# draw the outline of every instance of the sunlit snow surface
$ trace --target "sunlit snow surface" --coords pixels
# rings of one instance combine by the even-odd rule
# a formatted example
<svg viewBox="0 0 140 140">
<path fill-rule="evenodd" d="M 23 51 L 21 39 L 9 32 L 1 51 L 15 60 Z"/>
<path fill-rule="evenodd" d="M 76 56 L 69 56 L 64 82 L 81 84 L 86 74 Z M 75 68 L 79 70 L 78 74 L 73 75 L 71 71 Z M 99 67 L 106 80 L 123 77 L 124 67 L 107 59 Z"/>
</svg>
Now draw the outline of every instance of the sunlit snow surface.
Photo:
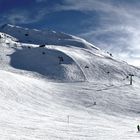
<svg viewBox="0 0 140 140">
<path fill-rule="evenodd" d="M 140 140 L 140 133 L 138 133 L 136 127 L 140 122 L 140 73 L 139 69 L 129 65 L 123 61 L 119 61 L 115 59 L 107 53 L 104 52 L 81 39 L 72 36 L 62 35 L 72 38 L 75 44 L 78 39 L 78 46 L 73 46 L 72 44 L 66 45 L 55 44 L 51 45 L 47 45 L 43 48 L 39 47 L 39 44 L 34 45 L 32 44 L 17 42 L 18 39 L 2 33 L 0 33 L 2 37 L 0 40 L 0 139 L 3 140 Z M 133 81 L 133 85 L 129 85 L 129 78 L 125 78 L 129 74 L 134 74 Z M 64 60 L 60 65 L 58 56 L 63 56 Z M 79 47 L 79 42 L 84 44 L 88 47 Z M 16 34 L 20 27 L 16 28 Z M 40 32 L 37 29 L 33 31 Z M 46 40 L 43 37 L 42 40 Z"/>
<path fill-rule="evenodd" d="M 99 140 L 130 139 L 134 139 L 136 140 L 140 138 L 140 134 L 137 133 L 136 126 L 139 122 L 139 118 L 140 95 L 139 93 L 140 89 L 138 86 L 120 85 L 113 86 L 107 85 L 100 83 L 89 83 L 85 82 L 81 83 L 59 83 L 49 82 L 44 80 L 25 77 L 20 75 L 14 74 L 8 72 L 0 71 L 0 112 L 1 112 L 0 119 L 0 135 L 1 139 L 28 140 L 47 140 L 54 139 L 91 140 Z M 93 105 L 94 101 L 96 101 L 96 105 Z"/>
</svg>

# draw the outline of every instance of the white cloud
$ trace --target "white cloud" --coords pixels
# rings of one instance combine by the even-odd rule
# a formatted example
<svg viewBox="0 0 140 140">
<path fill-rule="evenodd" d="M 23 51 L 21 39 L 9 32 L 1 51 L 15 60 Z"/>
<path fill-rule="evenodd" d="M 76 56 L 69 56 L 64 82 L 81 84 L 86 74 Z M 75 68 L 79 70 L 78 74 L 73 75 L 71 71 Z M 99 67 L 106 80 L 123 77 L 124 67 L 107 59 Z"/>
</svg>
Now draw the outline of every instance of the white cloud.
<svg viewBox="0 0 140 140">
<path fill-rule="evenodd" d="M 4 14 L 2 14 L 0 19 L 1 23 L 0 24 L 4 23 L 19 24 L 26 24 L 38 22 L 42 20 L 42 19 L 46 17 L 46 15 L 52 12 L 55 12 L 56 11 L 54 7 L 48 7 L 48 4 L 47 7 L 44 3 L 44 5 L 41 5 L 37 7 L 36 5 L 34 8 L 34 6 L 29 9 L 30 8 L 26 9 L 18 9 L 20 8 L 9 10 L 11 11 L 8 11 Z M 40 3 L 43 2 L 47 2 L 47 0 L 35 0 L 35 1 Z"/>
<path fill-rule="evenodd" d="M 92 26 L 92 21 L 94 21 L 94 16 L 92 17 L 90 21 L 91 23 L 88 28 L 84 27 L 87 28 L 87 32 L 85 32 L 79 35 L 89 40 L 98 46 L 111 51 L 115 55 L 118 57 L 128 61 L 129 63 L 134 64 L 140 66 L 140 21 L 139 16 L 140 18 L 140 13 L 139 9 L 140 3 L 133 4 L 125 3 L 117 3 L 117 4 L 110 0 L 85 0 L 64 0 L 64 5 L 59 5 L 57 8 L 60 10 L 75 10 L 83 12 L 88 12 L 91 14 L 90 15 L 95 12 L 98 13 L 99 23 L 98 29 L 97 27 L 95 31 L 95 28 L 93 24 Z"/>
<path fill-rule="evenodd" d="M 1 23 L 6 22 L 6 23 L 17 24 L 25 24 L 34 23 L 39 21 L 44 18 L 44 16 L 48 13 L 50 13 L 45 9 L 39 9 L 32 11 L 32 12 L 28 10 L 13 10 L 1 16 Z"/>
</svg>

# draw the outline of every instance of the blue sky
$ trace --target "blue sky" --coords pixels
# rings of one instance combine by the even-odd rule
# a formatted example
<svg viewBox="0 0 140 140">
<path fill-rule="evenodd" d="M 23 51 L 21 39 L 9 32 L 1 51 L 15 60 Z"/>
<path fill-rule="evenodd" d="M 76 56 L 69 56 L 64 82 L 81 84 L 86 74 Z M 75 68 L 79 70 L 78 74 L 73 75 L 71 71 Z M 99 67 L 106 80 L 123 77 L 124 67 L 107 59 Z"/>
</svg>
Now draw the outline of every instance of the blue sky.
<svg viewBox="0 0 140 140">
<path fill-rule="evenodd" d="M 24 27 L 42 29 L 50 29 L 64 32 L 82 37 L 96 46 L 103 49 L 111 52 L 115 56 L 128 61 L 130 63 L 135 65 L 140 66 L 140 9 L 139 11 L 140 5 L 140 0 L 0 0 L 0 24 L 11 23 L 9 24 L 19 25 Z"/>
</svg>

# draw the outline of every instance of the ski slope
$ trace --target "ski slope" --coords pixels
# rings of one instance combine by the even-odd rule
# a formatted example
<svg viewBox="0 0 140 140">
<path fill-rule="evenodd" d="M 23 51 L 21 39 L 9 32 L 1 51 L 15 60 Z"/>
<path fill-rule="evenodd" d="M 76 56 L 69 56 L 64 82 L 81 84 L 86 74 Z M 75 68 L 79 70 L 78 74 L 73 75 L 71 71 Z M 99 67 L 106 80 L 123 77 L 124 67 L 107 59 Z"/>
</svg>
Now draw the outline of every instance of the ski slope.
<svg viewBox="0 0 140 140">
<path fill-rule="evenodd" d="M 138 94 L 139 90 L 139 86 L 135 86 L 130 87 L 129 85 L 120 86 L 120 85 L 110 87 L 110 85 L 83 82 L 84 83 L 56 83 L 38 79 L 31 78 L 24 76 L 3 71 L 1 71 L 0 77 L 1 81 L 0 88 L 0 108 L 1 112 L 0 121 L 0 135 L 1 139 L 12 139 L 19 140 L 24 139 L 28 140 L 32 139 L 33 140 L 70 139 L 75 140 L 80 139 L 87 140 L 96 139 L 94 140 L 113 139 L 132 139 L 139 140 L 139 133 L 136 132 L 136 126 L 139 121 L 139 110 L 140 102 L 139 104 L 140 95 Z M 92 105 L 95 100 L 98 105 Z"/>
<path fill-rule="evenodd" d="M 140 120 L 140 93 L 140 71 L 138 68 L 129 65 L 125 62 L 115 59 L 107 53 L 82 39 L 69 35 L 52 31 L 43 31 L 26 29 L 10 25 L 5 25 L 0 28 L 0 92 L 0 139 L 5 140 L 86 140 L 136 140 L 140 139 L 140 133 L 137 133 L 136 127 Z M 134 74 L 133 81 L 133 85 L 129 85 L 129 81 L 128 74 Z M 59 56 L 63 57 L 63 61 L 60 63 Z M 61 43 L 56 41 L 61 37 Z M 45 43 L 45 46 L 41 47 L 39 46 Z M 28 36 L 24 35 L 28 32 Z M 35 34 L 39 32 L 41 34 Z"/>
</svg>

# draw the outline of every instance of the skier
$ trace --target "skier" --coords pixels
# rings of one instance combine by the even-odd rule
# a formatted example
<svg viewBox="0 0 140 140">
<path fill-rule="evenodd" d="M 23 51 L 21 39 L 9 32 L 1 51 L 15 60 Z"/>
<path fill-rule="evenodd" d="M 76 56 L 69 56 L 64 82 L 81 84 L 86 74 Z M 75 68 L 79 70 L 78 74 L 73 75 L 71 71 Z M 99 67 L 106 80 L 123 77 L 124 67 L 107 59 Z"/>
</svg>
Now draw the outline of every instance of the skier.
<svg viewBox="0 0 140 140">
<path fill-rule="evenodd" d="M 58 56 L 59 60 L 59 64 L 61 64 L 64 60 L 62 56 Z"/>
<path fill-rule="evenodd" d="M 140 131 L 140 126 L 138 124 L 137 127 L 139 133 Z"/>
</svg>

